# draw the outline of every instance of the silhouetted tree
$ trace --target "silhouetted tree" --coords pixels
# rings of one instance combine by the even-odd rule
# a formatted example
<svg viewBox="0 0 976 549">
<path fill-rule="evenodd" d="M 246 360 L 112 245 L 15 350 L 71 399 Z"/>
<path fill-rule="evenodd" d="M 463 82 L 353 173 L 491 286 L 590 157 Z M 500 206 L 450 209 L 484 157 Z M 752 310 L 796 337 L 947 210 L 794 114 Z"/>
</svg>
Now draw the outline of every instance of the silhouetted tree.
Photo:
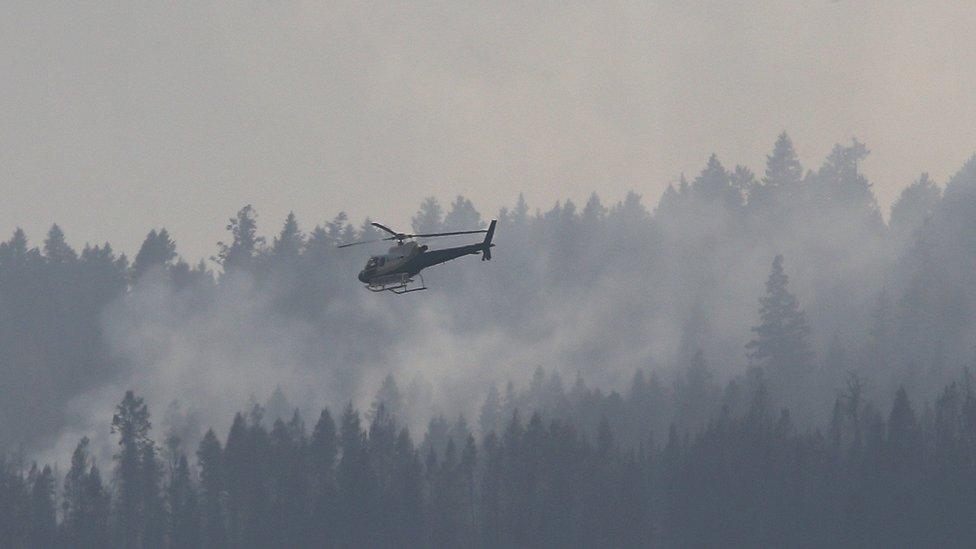
<svg viewBox="0 0 976 549">
<path fill-rule="evenodd" d="M 148 272 L 154 269 L 164 270 L 176 256 L 176 244 L 170 239 L 167 229 L 163 228 L 157 232 L 154 228 L 148 233 L 137 254 L 131 268 L 131 277 L 134 284 Z"/>
<path fill-rule="evenodd" d="M 760 298 L 760 324 L 752 328 L 755 336 L 746 346 L 749 358 L 769 371 L 769 375 L 781 386 L 796 377 L 807 373 L 812 355 L 807 339 L 810 329 L 796 297 L 788 291 L 788 278 L 783 270 L 783 256 L 777 255 L 773 262 L 771 272 L 767 281 L 765 295 Z"/>
<path fill-rule="evenodd" d="M 223 547 L 227 544 L 226 519 L 224 507 L 226 494 L 224 484 L 225 474 L 222 448 L 213 430 L 209 429 L 201 440 L 197 454 L 197 459 L 200 466 L 199 480 L 200 492 L 199 496 L 201 539 L 204 546 L 211 547 Z"/>
<path fill-rule="evenodd" d="M 412 220 L 412 228 L 415 233 L 420 234 L 425 234 L 438 232 L 442 232 L 444 227 L 443 222 L 443 210 L 435 197 L 427 197 L 421 205 L 419 210 Z"/>
<path fill-rule="evenodd" d="M 236 216 L 230 219 L 226 229 L 231 232 L 233 239 L 229 245 L 222 242 L 218 243 L 218 254 L 216 258 L 221 264 L 226 272 L 230 272 L 235 269 L 245 269 L 251 266 L 254 257 L 264 243 L 264 238 L 257 235 L 256 213 L 251 205 L 246 205 L 238 211 Z"/>
</svg>

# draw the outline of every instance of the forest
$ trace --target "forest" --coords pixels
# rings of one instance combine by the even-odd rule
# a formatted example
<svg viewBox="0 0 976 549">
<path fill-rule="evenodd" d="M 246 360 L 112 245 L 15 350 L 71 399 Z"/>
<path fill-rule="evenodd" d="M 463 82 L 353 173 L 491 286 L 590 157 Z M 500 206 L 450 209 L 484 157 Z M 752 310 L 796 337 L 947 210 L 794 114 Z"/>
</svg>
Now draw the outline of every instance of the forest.
<svg viewBox="0 0 976 549">
<path fill-rule="evenodd" d="M 760 174 L 740 165 L 729 169 L 713 154 L 697 176 L 677 179 L 650 208 L 636 191 L 606 206 L 595 193 L 579 208 L 569 199 L 533 211 L 522 198 L 488 217 L 460 195 L 446 205 L 427 198 L 412 219 L 416 232 L 472 229 L 498 217 L 493 262 L 456 261 L 425 274 L 430 291 L 400 298 L 364 292 L 355 278 L 365 254 L 337 249 L 336 244 L 378 236 L 367 220 L 354 224 L 342 213 L 305 230 L 293 214 L 266 237 L 259 232 L 255 208 L 243 206 L 231 218 L 212 259 L 186 260 L 165 228 L 152 228 L 132 260 L 105 243 L 74 249 L 56 224 L 37 246 L 19 229 L 0 248 L 0 538 L 13 547 L 520 546 L 912 545 L 971 546 L 976 542 L 976 399 L 970 369 L 976 362 L 976 156 L 940 186 L 927 175 L 911 176 L 886 221 L 859 164 L 870 152 L 860 141 L 837 145 L 817 169 L 804 169 L 788 134 L 778 135 Z"/>
</svg>

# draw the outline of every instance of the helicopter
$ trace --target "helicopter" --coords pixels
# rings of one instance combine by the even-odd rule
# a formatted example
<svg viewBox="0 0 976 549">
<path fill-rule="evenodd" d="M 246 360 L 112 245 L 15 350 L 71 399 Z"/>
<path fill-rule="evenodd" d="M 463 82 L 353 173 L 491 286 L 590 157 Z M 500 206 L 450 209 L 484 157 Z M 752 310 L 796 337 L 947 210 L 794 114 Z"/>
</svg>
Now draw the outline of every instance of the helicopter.
<svg viewBox="0 0 976 549">
<path fill-rule="evenodd" d="M 420 273 L 422 269 L 452 260 L 467 255 L 482 255 L 482 261 L 491 259 L 492 240 L 497 220 L 492 220 L 487 230 L 458 231 L 426 234 L 408 234 L 395 231 L 384 225 L 373 222 L 373 226 L 392 235 L 384 238 L 348 243 L 336 246 L 341 248 L 384 241 L 396 240 L 397 244 L 388 249 L 388 254 L 370 257 L 364 268 L 358 275 L 359 281 L 365 284 L 366 289 L 375 292 L 389 291 L 398 295 L 427 289 Z M 484 240 L 479 243 L 435 250 L 430 250 L 427 245 L 419 244 L 411 239 L 471 234 L 485 233 Z M 419 285 L 414 284 L 414 277 L 419 278 Z"/>
</svg>

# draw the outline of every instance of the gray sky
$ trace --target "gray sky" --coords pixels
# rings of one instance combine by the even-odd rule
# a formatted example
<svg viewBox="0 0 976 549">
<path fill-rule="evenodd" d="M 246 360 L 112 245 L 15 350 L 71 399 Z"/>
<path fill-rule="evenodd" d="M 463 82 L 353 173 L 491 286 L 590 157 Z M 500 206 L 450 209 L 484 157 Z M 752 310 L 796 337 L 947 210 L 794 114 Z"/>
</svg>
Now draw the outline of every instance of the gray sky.
<svg viewBox="0 0 976 549">
<path fill-rule="evenodd" d="M 132 256 L 149 228 L 166 225 L 190 260 L 212 254 L 228 217 L 245 202 L 257 207 L 263 232 L 277 231 L 288 210 L 294 210 L 307 229 L 345 208 L 357 223 L 366 216 L 404 227 L 424 196 L 433 194 L 446 201 L 461 192 L 489 215 L 524 191 L 531 206 L 547 208 L 558 199 L 583 200 L 594 189 L 609 203 L 635 188 L 652 207 L 663 188 L 682 173 L 695 176 L 713 150 L 728 167 L 740 162 L 759 172 L 779 130 L 791 133 L 806 167 L 816 167 L 834 143 L 857 136 L 874 151 L 864 165 L 884 209 L 920 171 L 928 171 L 941 183 L 976 150 L 976 49 L 973 45 L 976 9 L 970 2 L 870 1 L 763 1 L 687 3 L 479 3 L 331 3 L 278 1 L 190 2 L 179 8 L 156 2 L 75 3 L 5 1 L 0 26 L 0 237 L 21 225 L 37 243 L 52 222 L 60 222 L 74 245 L 108 240 Z"/>
</svg>

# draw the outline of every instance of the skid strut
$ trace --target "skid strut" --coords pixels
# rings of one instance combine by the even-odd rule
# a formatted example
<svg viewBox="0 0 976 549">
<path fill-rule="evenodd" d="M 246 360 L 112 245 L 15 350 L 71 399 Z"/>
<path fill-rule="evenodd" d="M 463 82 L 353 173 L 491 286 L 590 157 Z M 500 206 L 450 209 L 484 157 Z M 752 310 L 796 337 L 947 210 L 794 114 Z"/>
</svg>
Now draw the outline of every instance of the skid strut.
<svg viewBox="0 0 976 549">
<path fill-rule="evenodd" d="M 375 292 L 389 291 L 395 294 L 400 295 L 412 292 L 425 290 L 427 289 L 422 276 L 418 272 L 417 276 L 420 281 L 419 287 L 410 288 L 410 284 L 414 282 L 413 278 L 405 274 L 401 275 L 399 279 L 388 283 L 378 284 L 370 284 L 365 287 L 369 290 Z"/>
</svg>

